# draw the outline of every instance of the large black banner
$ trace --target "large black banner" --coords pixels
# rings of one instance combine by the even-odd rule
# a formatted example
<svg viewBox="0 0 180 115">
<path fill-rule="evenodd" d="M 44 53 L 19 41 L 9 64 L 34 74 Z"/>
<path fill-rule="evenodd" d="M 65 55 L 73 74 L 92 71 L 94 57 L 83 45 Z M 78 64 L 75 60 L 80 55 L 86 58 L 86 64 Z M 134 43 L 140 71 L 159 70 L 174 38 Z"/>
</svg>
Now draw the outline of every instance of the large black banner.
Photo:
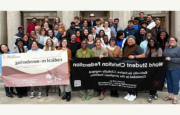
<svg viewBox="0 0 180 115">
<path fill-rule="evenodd" d="M 167 64 L 164 57 L 150 58 L 145 58 L 132 60 L 127 58 L 116 58 L 106 57 L 101 59 L 97 58 L 72 58 L 70 64 L 71 62 L 71 81 L 72 89 L 76 90 L 89 89 L 102 89 L 100 88 L 109 89 L 116 89 L 128 91 L 129 90 L 135 90 L 139 91 L 144 90 L 162 90 L 163 86 L 164 86 L 165 72 Z"/>
</svg>

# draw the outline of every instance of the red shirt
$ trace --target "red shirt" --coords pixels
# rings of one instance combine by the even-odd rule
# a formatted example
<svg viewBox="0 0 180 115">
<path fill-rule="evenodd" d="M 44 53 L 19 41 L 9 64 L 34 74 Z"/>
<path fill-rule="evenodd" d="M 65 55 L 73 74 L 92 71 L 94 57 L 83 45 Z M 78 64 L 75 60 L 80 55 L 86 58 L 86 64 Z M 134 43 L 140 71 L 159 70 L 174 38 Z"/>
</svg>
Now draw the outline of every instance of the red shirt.
<svg viewBox="0 0 180 115">
<path fill-rule="evenodd" d="M 77 38 L 76 41 L 80 43 L 81 43 L 81 42 L 80 38 Z"/>
<path fill-rule="evenodd" d="M 33 25 L 32 23 L 30 24 L 29 24 L 27 28 L 26 33 L 29 33 L 29 37 L 31 32 L 31 31 L 36 29 L 35 28 L 36 25 Z"/>
</svg>

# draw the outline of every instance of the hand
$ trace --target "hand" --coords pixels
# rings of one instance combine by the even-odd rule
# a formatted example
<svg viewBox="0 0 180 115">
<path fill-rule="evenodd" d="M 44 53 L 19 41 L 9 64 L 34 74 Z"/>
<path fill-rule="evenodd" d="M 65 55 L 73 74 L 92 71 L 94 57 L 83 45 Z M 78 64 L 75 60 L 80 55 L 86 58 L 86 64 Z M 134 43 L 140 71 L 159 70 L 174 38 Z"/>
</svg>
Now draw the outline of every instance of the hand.
<svg viewBox="0 0 180 115">
<path fill-rule="evenodd" d="M 86 58 L 87 58 L 87 56 L 83 57 Z"/>
<path fill-rule="evenodd" d="M 100 59 L 104 57 L 105 56 L 101 55 L 99 57 Z"/>
<path fill-rule="evenodd" d="M 135 58 L 134 55 L 129 55 L 128 59 L 129 58 L 130 59 L 134 59 Z"/>
<path fill-rule="evenodd" d="M 0 75 L 0 78 L 2 78 L 2 75 Z"/>
<path fill-rule="evenodd" d="M 172 59 L 170 57 L 166 57 L 165 60 L 170 61 Z"/>
</svg>

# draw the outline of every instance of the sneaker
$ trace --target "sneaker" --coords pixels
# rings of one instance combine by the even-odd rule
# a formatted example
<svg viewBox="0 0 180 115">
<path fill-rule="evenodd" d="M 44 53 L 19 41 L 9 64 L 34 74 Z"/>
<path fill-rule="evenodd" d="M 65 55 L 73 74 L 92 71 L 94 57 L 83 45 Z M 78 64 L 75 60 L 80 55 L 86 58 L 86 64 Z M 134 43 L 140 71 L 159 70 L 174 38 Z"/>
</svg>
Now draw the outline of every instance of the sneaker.
<svg viewBox="0 0 180 115">
<path fill-rule="evenodd" d="M 149 101 L 151 104 L 152 100 L 152 95 L 149 95 L 148 99 L 148 103 Z"/>
<path fill-rule="evenodd" d="M 167 84 L 164 84 L 164 86 L 167 90 Z"/>
<path fill-rule="evenodd" d="M 6 96 L 12 98 L 14 98 L 12 97 L 14 96 L 9 93 L 7 93 Z"/>
<path fill-rule="evenodd" d="M 83 101 L 87 98 L 84 97 L 82 97 L 81 100 Z"/>
<path fill-rule="evenodd" d="M 158 94 L 156 93 L 153 97 L 153 99 L 158 100 Z"/>
<path fill-rule="evenodd" d="M 128 99 L 130 96 L 129 92 L 124 98 L 125 100 L 129 100 Z"/>
<path fill-rule="evenodd" d="M 17 96 L 18 94 L 14 92 L 10 92 L 11 95 Z"/>
<path fill-rule="evenodd" d="M 136 95 L 130 95 L 130 97 L 126 100 L 130 101 L 134 101 L 136 99 Z"/>
<path fill-rule="evenodd" d="M 43 96 L 42 92 L 39 92 L 38 95 L 38 99 L 41 99 Z"/>
<path fill-rule="evenodd" d="M 90 100 L 90 97 L 86 97 L 86 100 Z"/>
<path fill-rule="evenodd" d="M 30 95 L 30 99 L 34 98 L 35 92 L 31 92 Z"/>
</svg>

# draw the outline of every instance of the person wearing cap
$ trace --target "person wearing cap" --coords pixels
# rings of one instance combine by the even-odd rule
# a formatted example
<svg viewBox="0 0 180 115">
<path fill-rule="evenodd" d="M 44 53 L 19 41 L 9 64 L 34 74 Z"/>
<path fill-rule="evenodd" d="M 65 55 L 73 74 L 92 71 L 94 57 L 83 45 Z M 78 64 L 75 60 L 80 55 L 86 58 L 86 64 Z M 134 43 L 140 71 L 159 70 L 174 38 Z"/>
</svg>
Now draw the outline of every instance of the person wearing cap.
<svg viewBox="0 0 180 115">
<path fill-rule="evenodd" d="M 114 25 L 111 27 L 110 28 L 112 31 L 114 37 L 116 37 L 117 32 L 120 30 L 123 30 L 121 29 L 123 28 L 118 25 L 119 21 L 118 17 L 117 19 L 116 17 L 114 20 Z"/>
<path fill-rule="evenodd" d="M 146 19 L 148 23 L 147 29 L 148 28 L 150 30 L 154 27 L 156 26 L 155 22 L 153 21 L 152 16 L 151 14 L 148 14 Z"/>
<path fill-rule="evenodd" d="M 26 53 L 28 50 L 27 46 L 23 46 L 24 41 L 20 38 L 17 38 L 15 43 L 16 47 L 12 52 L 13 53 Z M 26 97 L 27 95 L 27 87 L 16 87 L 16 89 L 18 94 L 18 98 Z"/>
<path fill-rule="evenodd" d="M 128 23 L 128 27 L 124 30 L 125 34 L 125 38 L 128 38 L 128 36 L 133 35 L 136 37 L 137 37 L 138 31 L 134 28 L 133 27 L 134 21 L 133 20 L 129 20 Z"/>
<path fill-rule="evenodd" d="M 139 28 L 139 24 L 138 26 L 139 20 L 136 16 L 134 19 L 133 29 L 134 27 L 137 31 Z"/>
<path fill-rule="evenodd" d="M 127 44 L 125 47 L 124 49 L 123 47 L 123 56 L 121 57 L 126 57 L 130 59 L 132 59 L 145 58 L 145 56 L 143 50 L 136 44 L 136 40 L 135 36 L 131 35 L 129 37 L 128 35 Z M 130 101 L 134 101 L 136 99 L 137 91 L 133 90 L 132 91 L 128 91 L 128 94 L 123 98 L 126 100 Z"/>
<path fill-rule="evenodd" d="M 16 46 L 15 43 L 17 38 L 21 38 L 21 40 L 24 36 L 24 27 L 23 26 L 19 26 L 18 29 L 18 33 L 14 35 L 13 41 L 12 45 L 15 50 Z"/>
<path fill-rule="evenodd" d="M 51 29 L 53 29 L 53 27 L 50 23 L 49 25 L 49 17 L 47 15 L 44 19 L 44 24 L 46 21 L 48 23 L 48 27 Z M 41 26 L 41 28 L 45 26 L 44 25 L 43 23 Z"/>
<path fill-rule="evenodd" d="M 157 35 L 158 35 L 160 31 L 166 31 L 166 28 L 160 25 L 161 22 L 159 18 L 155 18 L 154 20 L 156 25 L 155 27 L 151 29 L 151 33 L 154 39 L 155 37 L 157 40 Z"/>
<path fill-rule="evenodd" d="M 103 27 L 99 24 L 101 24 L 100 19 L 96 19 L 96 24 L 95 29 L 96 27 L 96 33 L 98 34 L 100 30 L 103 30 Z"/>
<path fill-rule="evenodd" d="M 67 31 L 66 33 L 66 37 L 68 40 L 68 41 L 72 40 L 70 39 L 72 34 L 76 34 L 76 32 L 75 25 L 76 27 L 75 22 L 71 22 L 71 26 L 70 27 Z"/>
<path fill-rule="evenodd" d="M 96 21 L 94 20 L 95 16 L 92 12 L 90 15 L 90 21 L 88 23 L 88 27 L 91 27 L 96 26 Z"/>
<path fill-rule="evenodd" d="M 26 32 L 29 37 L 30 37 L 30 34 L 32 30 L 35 30 L 36 22 L 37 19 L 35 17 L 33 18 L 32 19 L 32 23 L 27 26 L 27 28 Z"/>
</svg>

